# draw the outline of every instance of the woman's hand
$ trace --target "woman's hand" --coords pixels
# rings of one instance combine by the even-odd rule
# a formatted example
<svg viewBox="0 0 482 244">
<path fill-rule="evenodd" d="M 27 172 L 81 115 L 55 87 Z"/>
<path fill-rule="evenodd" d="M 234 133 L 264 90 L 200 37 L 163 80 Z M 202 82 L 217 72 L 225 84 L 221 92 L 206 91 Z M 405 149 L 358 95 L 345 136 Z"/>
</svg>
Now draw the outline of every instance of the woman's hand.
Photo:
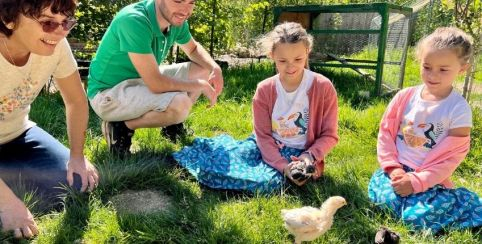
<svg viewBox="0 0 482 244">
<path fill-rule="evenodd" d="M 394 191 L 402 197 L 405 197 L 413 193 L 413 189 L 410 178 L 408 174 L 405 173 L 401 175 L 397 175 L 392 178 L 391 184 L 394 189 Z"/>
<path fill-rule="evenodd" d="M 15 196 L 11 197 L 4 198 L 0 207 L 0 218 L 2 226 L 2 231 L 6 232 L 9 231 L 14 231 L 14 238 L 31 238 L 39 233 L 38 228 L 33 216 L 22 201 Z"/>
<path fill-rule="evenodd" d="M 83 156 L 82 157 L 76 158 L 71 157 L 68 163 L 67 180 L 70 186 L 74 185 L 73 184 L 73 174 L 75 173 L 79 175 L 81 179 L 82 186 L 80 191 L 83 192 L 88 188 L 89 191 L 93 191 L 97 186 L 99 182 L 99 178 L 98 173 L 95 167 Z"/>
</svg>

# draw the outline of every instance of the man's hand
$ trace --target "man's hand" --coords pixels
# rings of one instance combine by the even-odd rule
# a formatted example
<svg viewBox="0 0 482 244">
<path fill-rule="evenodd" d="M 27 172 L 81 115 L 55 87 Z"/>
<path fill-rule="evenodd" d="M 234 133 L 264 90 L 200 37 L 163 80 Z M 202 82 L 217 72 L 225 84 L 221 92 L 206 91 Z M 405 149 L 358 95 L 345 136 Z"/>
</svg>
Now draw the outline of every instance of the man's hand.
<svg viewBox="0 0 482 244">
<path fill-rule="evenodd" d="M 409 175 L 405 173 L 401 175 L 397 175 L 392 178 L 391 184 L 394 189 L 394 191 L 402 197 L 405 197 L 413 193 L 413 188 L 410 179 Z"/>
<path fill-rule="evenodd" d="M 98 173 L 95 167 L 83 156 L 79 158 L 75 158 L 71 157 L 68 163 L 67 176 L 67 180 L 70 186 L 74 185 L 73 184 L 73 174 L 76 173 L 81 177 L 81 184 L 82 182 L 81 192 L 85 192 L 88 187 L 88 191 L 92 191 L 97 186 L 99 182 L 99 178 Z"/>
<path fill-rule="evenodd" d="M 201 89 L 202 94 L 207 97 L 210 102 L 210 107 L 214 106 L 216 103 L 217 99 L 217 95 L 215 89 L 210 85 L 208 81 L 200 79 L 199 78 L 198 82 L 202 88 Z"/>
<path fill-rule="evenodd" d="M 223 90 L 224 82 L 221 68 L 218 66 L 212 70 L 212 71 L 209 76 L 208 81 L 214 88 L 216 93 L 216 96 L 219 96 Z"/>
<path fill-rule="evenodd" d="M 2 227 L 2 231 L 6 232 L 9 231 L 14 231 L 14 238 L 31 238 L 39 233 L 38 228 L 33 216 L 21 200 L 14 196 L 5 200 L 0 208 L 0 216 Z"/>
</svg>

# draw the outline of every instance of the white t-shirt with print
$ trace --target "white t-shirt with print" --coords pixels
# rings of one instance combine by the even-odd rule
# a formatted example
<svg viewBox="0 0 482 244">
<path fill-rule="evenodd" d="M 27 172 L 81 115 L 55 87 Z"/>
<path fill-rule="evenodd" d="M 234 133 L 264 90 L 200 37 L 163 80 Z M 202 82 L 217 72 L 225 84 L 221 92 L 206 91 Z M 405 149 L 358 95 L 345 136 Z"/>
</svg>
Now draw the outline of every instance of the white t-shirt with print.
<svg viewBox="0 0 482 244">
<path fill-rule="evenodd" d="M 3 144 L 14 139 L 20 135 L 26 130 L 35 125 L 28 117 L 31 104 L 38 95 L 42 88 L 50 78 L 51 74 L 55 78 L 64 78 L 72 74 L 77 69 L 77 65 L 67 41 L 64 37 L 57 45 L 53 54 L 49 56 L 42 56 L 31 53 L 28 61 L 24 66 L 20 67 L 15 66 L 8 62 L 6 57 L 0 54 L 0 144 Z"/>
<path fill-rule="evenodd" d="M 470 106 L 462 96 L 453 89 L 449 96 L 439 101 L 427 101 L 421 98 L 421 93 L 425 85 L 420 85 L 408 103 L 403 116 L 403 120 L 397 134 L 396 145 L 399 153 L 398 160 L 403 164 L 410 162 L 420 166 L 430 150 L 434 148 L 447 136 L 450 129 L 462 127 L 472 127 L 472 115 Z"/>
<path fill-rule="evenodd" d="M 274 138 L 286 146 L 303 150 L 307 140 L 306 133 L 309 121 L 309 102 L 307 93 L 311 86 L 314 78 L 313 72 L 305 69 L 303 75 L 302 81 L 296 90 L 292 92 L 286 92 L 282 85 L 278 74 L 275 78 L 277 97 L 272 114 L 272 134 Z"/>
</svg>

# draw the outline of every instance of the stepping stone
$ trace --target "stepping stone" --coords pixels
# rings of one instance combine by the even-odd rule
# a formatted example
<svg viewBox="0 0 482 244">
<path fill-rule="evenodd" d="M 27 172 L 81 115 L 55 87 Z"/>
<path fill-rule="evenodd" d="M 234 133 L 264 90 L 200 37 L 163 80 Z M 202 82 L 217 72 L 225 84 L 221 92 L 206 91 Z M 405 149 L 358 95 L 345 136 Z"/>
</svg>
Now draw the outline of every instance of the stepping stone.
<svg viewBox="0 0 482 244">
<path fill-rule="evenodd" d="M 167 196 L 160 192 L 151 190 L 137 191 L 128 190 L 120 194 L 113 196 L 110 200 L 113 204 L 115 208 L 119 213 L 140 214 L 145 214 L 163 212 L 168 212 L 172 202 L 171 197 Z"/>
</svg>

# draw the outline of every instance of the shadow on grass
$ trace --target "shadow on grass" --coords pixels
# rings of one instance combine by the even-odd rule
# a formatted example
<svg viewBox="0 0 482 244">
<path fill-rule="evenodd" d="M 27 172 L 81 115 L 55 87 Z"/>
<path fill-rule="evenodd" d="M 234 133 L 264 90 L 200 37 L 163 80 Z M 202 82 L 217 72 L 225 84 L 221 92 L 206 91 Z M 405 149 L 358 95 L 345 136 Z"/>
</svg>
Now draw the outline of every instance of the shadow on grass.
<svg viewBox="0 0 482 244">
<path fill-rule="evenodd" d="M 54 238 L 54 243 L 73 243 L 77 242 L 81 243 L 84 232 L 88 224 L 90 215 L 92 210 L 89 203 L 89 194 L 81 193 L 68 187 L 68 192 L 65 198 L 64 213 L 62 219 L 59 224 L 57 233 Z"/>
<path fill-rule="evenodd" d="M 0 232 L 0 243 L 19 243 L 31 243 L 27 240 L 19 240 L 14 238 L 13 236 L 13 232 Z"/>
<path fill-rule="evenodd" d="M 94 152 L 93 157 L 97 164 L 101 179 L 101 183 L 98 190 L 100 198 L 105 205 L 109 205 L 112 197 L 127 191 L 142 191 L 147 190 L 161 192 L 170 199 L 171 207 L 168 211 L 162 211 L 146 214 L 134 214 L 117 212 L 117 217 L 120 229 L 125 235 L 125 241 L 132 243 L 145 243 L 149 242 L 166 243 L 170 242 L 179 243 L 246 243 L 250 241 L 239 225 L 224 226 L 220 229 L 215 227 L 212 213 L 219 203 L 234 199 L 253 197 L 242 192 L 222 191 L 213 190 L 200 185 L 187 171 L 179 167 L 170 154 L 174 151 L 171 144 L 159 148 L 142 148 L 131 156 L 123 159 L 108 154 L 105 149 Z M 186 142 L 193 138 L 186 138 Z M 230 237 L 235 237 L 236 241 Z"/>
<path fill-rule="evenodd" d="M 130 243 L 165 243 L 169 242 L 184 243 L 213 242 L 204 240 L 214 228 L 212 219 L 208 215 L 213 205 L 210 197 L 205 198 L 202 191 L 198 191 L 196 184 L 189 180 L 183 181 L 190 176 L 177 167 L 170 155 L 173 149 L 166 147 L 158 150 L 144 148 L 129 157 L 120 159 L 101 152 L 93 156 L 100 159 L 104 155 L 103 161 L 97 164 L 102 180 L 98 192 L 103 203 L 108 205 L 111 197 L 127 191 L 140 191 L 147 190 L 159 192 L 170 199 L 171 205 L 167 211 L 161 211 L 150 213 L 142 213 L 136 214 L 117 211 L 117 217 L 121 232 L 126 234 L 125 240 Z"/>
<path fill-rule="evenodd" d="M 478 243 L 482 243 L 482 225 L 481 227 L 477 227 L 473 229 L 472 230 L 472 234 L 477 237 L 478 242 L 479 241 Z"/>
</svg>

